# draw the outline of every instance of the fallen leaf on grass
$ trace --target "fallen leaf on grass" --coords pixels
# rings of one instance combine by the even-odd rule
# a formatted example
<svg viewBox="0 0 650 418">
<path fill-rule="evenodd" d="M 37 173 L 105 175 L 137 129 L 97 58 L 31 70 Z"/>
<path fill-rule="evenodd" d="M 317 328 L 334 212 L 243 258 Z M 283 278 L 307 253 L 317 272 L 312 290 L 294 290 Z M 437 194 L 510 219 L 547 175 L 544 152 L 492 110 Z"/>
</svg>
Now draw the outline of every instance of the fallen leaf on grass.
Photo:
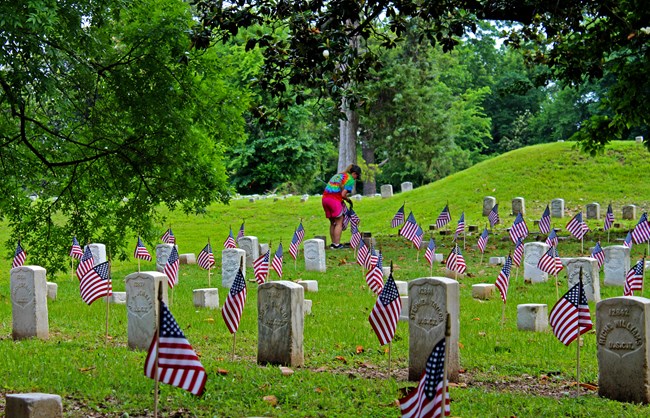
<svg viewBox="0 0 650 418">
<path fill-rule="evenodd" d="M 314 387 L 314 392 L 318 393 L 322 393 L 324 391 L 321 388 L 317 387 L 315 389 Z"/>
<path fill-rule="evenodd" d="M 474 321 L 480 321 L 480 318 L 479 317 L 475 317 L 471 319 Z"/>
<path fill-rule="evenodd" d="M 342 356 L 336 356 L 335 359 L 341 361 L 346 364 L 347 364 L 347 360 Z"/>
<path fill-rule="evenodd" d="M 91 366 L 93 367 L 80 368 L 79 371 L 81 372 L 85 372 L 90 371 L 95 369 L 95 366 Z"/>
<path fill-rule="evenodd" d="M 356 347 L 356 353 L 359 354 L 364 352 L 364 348 L 360 345 Z"/>
<path fill-rule="evenodd" d="M 289 376 L 293 374 L 294 374 L 294 370 L 288 367 L 283 366 L 279 368 L 283 376 Z"/>
<path fill-rule="evenodd" d="M 268 404 L 272 406 L 276 406 L 278 402 L 278 400 L 276 396 L 272 395 L 268 395 L 263 397 L 263 401 L 267 402 Z"/>
<path fill-rule="evenodd" d="M 221 375 L 228 375 L 229 373 L 229 371 L 224 369 L 217 369 L 217 373 Z"/>
<path fill-rule="evenodd" d="M 206 322 L 213 323 L 215 321 L 214 318 L 210 317 L 203 320 Z"/>
<path fill-rule="evenodd" d="M 586 383 L 580 383 L 580 386 L 589 390 L 596 391 L 598 390 L 598 386 Z"/>
</svg>

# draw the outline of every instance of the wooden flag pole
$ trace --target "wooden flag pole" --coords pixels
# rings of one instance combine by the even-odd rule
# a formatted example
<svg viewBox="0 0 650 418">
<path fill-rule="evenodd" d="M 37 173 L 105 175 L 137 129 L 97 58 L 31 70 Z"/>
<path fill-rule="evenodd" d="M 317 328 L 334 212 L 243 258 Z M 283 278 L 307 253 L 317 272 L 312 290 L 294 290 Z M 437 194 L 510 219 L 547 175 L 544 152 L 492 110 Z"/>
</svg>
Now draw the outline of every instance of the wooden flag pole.
<svg viewBox="0 0 650 418">
<path fill-rule="evenodd" d="M 75 278 L 74 277 L 74 259 L 75 258 L 71 257 L 71 279 Z"/>
<path fill-rule="evenodd" d="M 558 275 L 557 273 L 553 276 L 555 276 L 555 280 L 556 294 L 556 300 L 559 300 L 559 286 L 558 279 Z"/>
<path fill-rule="evenodd" d="M 109 343 L 108 342 L 109 317 L 109 300 L 108 291 L 105 293 L 107 293 L 105 297 L 106 301 L 106 305 L 105 326 L 105 344 Z M 111 259 L 110 250 L 109 248 L 108 255 L 108 263 L 109 261 L 108 270 L 108 280 L 111 281 L 111 287 L 112 289 L 111 268 Z"/>
<path fill-rule="evenodd" d="M 158 287 L 158 315 L 156 315 L 156 330 L 154 338 L 157 339 L 156 343 L 155 360 L 154 365 L 155 363 L 154 379 L 155 383 L 154 394 L 154 418 L 157 418 L 158 414 L 158 403 L 159 395 L 158 397 L 159 387 L 159 358 L 160 336 L 160 325 L 161 321 L 160 314 L 161 310 L 160 308 L 163 301 L 162 288 L 163 284 L 159 282 Z"/>
<path fill-rule="evenodd" d="M 576 385 L 578 393 L 580 392 L 580 343 L 581 339 L 580 324 L 580 319 L 577 322 L 577 333 L 578 335 L 576 340 L 577 344 L 576 355 L 576 377 L 577 383 Z M 579 274 L 579 280 L 581 292 L 582 292 L 582 278 L 583 274 L 582 267 L 580 267 Z"/>
<path fill-rule="evenodd" d="M 641 281 L 642 287 L 640 296 L 642 297 L 643 295 L 644 285 L 645 267 L 645 258 L 647 254 L 648 253 L 644 253 L 644 255 L 642 258 L 642 267 L 643 265 L 642 274 L 642 283 Z"/>
<path fill-rule="evenodd" d="M 391 371 L 391 351 L 392 341 L 389 341 L 388 348 L 388 374 L 390 377 Z"/>
<path fill-rule="evenodd" d="M 138 272 L 142 271 L 141 270 L 140 260 L 138 257 Z"/>
<path fill-rule="evenodd" d="M 236 333 L 237 332 L 233 333 L 233 337 L 232 354 L 232 360 L 234 363 L 235 359 L 235 355 L 236 339 Z"/>
<path fill-rule="evenodd" d="M 483 265 L 483 259 L 484 253 L 483 251 L 481 252 L 480 265 Z"/>
<path fill-rule="evenodd" d="M 446 316 L 445 341 L 445 349 L 443 366 L 442 397 L 441 408 L 439 417 L 445 417 L 446 402 L 447 382 L 448 372 L 447 368 L 448 362 L 447 363 L 449 352 L 449 342 L 451 334 L 451 322 L 450 315 L 448 312 Z"/>
<path fill-rule="evenodd" d="M 584 235 L 581 239 L 581 255 L 584 255 Z"/>
<path fill-rule="evenodd" d="M 610 240 L 610 233 L 611 227 L 609 230 L 608 228 L 607 235 L 607 241 L 609 244 Z"/>
<path fill-rule="evenodd" d="M 211 266 L 208 270 L 208 287 L 211 287 L 211 277 L 212 273 L 211 272 L 212 268 Z"/>
<path fill-rule="evenodd" d="M 503 327 L 505 325 L 506 303 L 504 302 L 502 307 L 502 311 L 501 326 Z"/>
</svg>

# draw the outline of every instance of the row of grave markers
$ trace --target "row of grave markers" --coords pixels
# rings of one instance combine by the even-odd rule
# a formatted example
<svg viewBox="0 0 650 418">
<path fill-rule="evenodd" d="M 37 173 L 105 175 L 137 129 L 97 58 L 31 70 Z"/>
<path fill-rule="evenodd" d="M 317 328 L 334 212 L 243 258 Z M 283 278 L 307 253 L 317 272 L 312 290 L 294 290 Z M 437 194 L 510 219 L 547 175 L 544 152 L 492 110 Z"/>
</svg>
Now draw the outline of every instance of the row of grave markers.
<svg viewBox="0 0 650 418">
<path fill-rule="evenodd" d="M 599 374 L 599 395 L 626 402 L 650 402 L 650 388 L 644 384 L 650 377 L 650 367 L 646 360 L 650 353 L 650 299 L 638 297 L 616 297 L 597 302 L 596 315 Z M 440 277 L 417 278 L 408 282 L 408 299 L 402 319 L 409 320 L 409 380 L 416 381 L 421 377 L 428 357 L 433 347 L 445 334 L 446 314 L 451 318 L 447 363 L 449 380 L 457 383 L 460 366 L 458 341 L 460 329 L 459 281 Z M 258 344 L 257 363 L 262 364 L 275 364 L 298 367 L 304 366 L 304 286 L 290 281 L 274 281 L 258 286 Z M 49 335 L 46 271 L 38 266 L 24 266 L 11 269 L 11 295 L 14 339 L 37 338 L 47 339 Z M 167 277 L 161 272 L 142 271 L 129 274 L 126 278 L 126 298 L 128 345 L 131 349 L 147 350 L 154 334 L 159 312 L 156 291 L 160 287 L 163 291 L 162 301 L 167 301 Z M 570 288 L 575 268 L 567 265 Z"/>
</svg>

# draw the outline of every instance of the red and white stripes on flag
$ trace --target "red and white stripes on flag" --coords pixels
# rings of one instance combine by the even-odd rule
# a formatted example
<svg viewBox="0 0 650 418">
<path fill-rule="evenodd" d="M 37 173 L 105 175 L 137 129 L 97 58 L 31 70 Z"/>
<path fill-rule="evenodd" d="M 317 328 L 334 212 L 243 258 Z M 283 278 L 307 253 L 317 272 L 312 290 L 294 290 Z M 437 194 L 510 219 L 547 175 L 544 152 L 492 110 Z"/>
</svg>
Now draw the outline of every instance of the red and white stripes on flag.
<svg viewBox="0 0 650 418">
<path fill-rule="evenodd" d="M 435 256 L 435 252 L 436 246 L 434 238 L 430 238 L 427 248 L 424 255 L 425 259 L 426 259 L 430 266 L 432 266 L 434 261 Z"/>
<path fill-rule="evenodd" d="M 624 287 L 624 296 L 633 296 L 633 290 L 642 291 L 643 289 L 644 263 L 644 259 L 641 259 L 627 272 Z"/>
<path fill-rule="evenodd" d="M 555 247 L 550 247 L 548 251 L 543 254 L 542 255 L 539 260 L 537 266 L 539 269 L 551 275 L 557 275 L 563 268 L 560 258 Z"/>
<path fill-rule="evenodd" d="M 356 225 L 352 224 L 350 229 L 351 233 L 350 244 L 351 247 L 356 249 L 360 244 L 362 239 L 362 236 Z"/>
<path fill-rule="evenodd" d="M 456 240 L 460 234 L 463 234 L 465 230 L 465 223 L 464 212 L 462 212 L 461 216 L 459 219 L 453 240 Z"/>
<path fill-rule="evenodd" d="M 597 260 L 598 265 L 599 269 L 601 269 L 604 263 L 604 252 L 600 244 L 600 241 L 598 241 L 595 246 L 592 252 L 591 257 Z"/>
<path fill-rule="evenodd" d="M 372 265 L 370 269 L 366 274 L 366 282 L 369 288 L 376 294 L 380 294 L 383 288 L 383 257 L 380 251 L 377 257 L 377 261 Z"/>
<path fill-rule="evenodd" d="M 524 219 L 521 213 L 518 214 L 513 223 L 512 227 L 508 231 L 511 239 L 513 243 L 516 243 L 518 238 L 525 239 L 528 235 L 529 231 Z"/>
<path fill-rule="evenodd" d="M 81 298 L 86 304 L 91 305 L 96 300 L 102 297 L 112 295 L 112 282 L 110 278 L 110 266 L 108 260 L 95 266 L 85 273 L 80 282 L 80 294 Z"/>
<path fill-rule="evenodd" d="M 292 258 L 296 260 L 299 249 L 299 247 L 303 240 L 305 235 L 305 231 L 301 221 L 298 227 L 294 232 L 290 245 L 289 252 Z"/>
<path fill-rule="evenodd" d="M 458 245 L 455 245 L 452 249 L 446 261 L 446 267 L 450 270 L 462 274 L 466 272 L 466 264 L 464 258 L 460 249 Z"/>
<path fill-rule="evenodd" d="M 481 234 L 478 239 L 477 246 L 482 254 L 483 253 L 484 253 L 488 241 L 489 233 L 486 227 L 483 232 Z"/>
<path fill-rule="evenodd" d="M 498 213 L 498 204 L 495 204 L 488 214 L 488 218 L 490 225 L 491 229 L 492 228 L 501 221 L 500 220 Z"/>
<path fill-rule="evenodd" d="M 256 280 L 258 284 L 263 284 L 268 276 L 269 270 L 270 250 L 266 250 L 268 251 L 259 257 L 253 262 L 254 275 Z"/>
<path fill-rule="evenodd" d="M 411 211 L 404 225 L 400 230 L 400 235 L 409 240 L 409 241 L 413 241 L 415 237 L 419 227 L 416 221 L 412 212 Z"/>
<path fill-rule="evenodd" d="M 273 259 L 271 263 L 271 267 L 277 274 L 279 278 L 282 278 L 283 274 L 283 250 L 282 243 L 280 243 L 274 255 Z"/>
<path fill-rule="evenodd" d="M 507 294 L 512 265 L 512 256 L 508 255 L 502 269 L 497 277 L 495 285 L 499 291 L 504 304 L 506 303 L 507 299 Z"/>
<path fill-rule="evenodd" d="M 364 243 L 366 242 L 362 239 L 361 238 L 358 248 L 356 259 L 356 261 L 359 265 L 364 266 L 368 263 L 366 260 L 370 257 L 370 252 L 369 247 Z"/>
<path fill-rule="evenodd" d="M 150 261 L 153 259 L 152 258 L 146 247 L 144 245 L 140 237 L 138 237 L 138 239 L 135 250 L 134 251 L 134 258 L 139 259 L 141 259 L 146 261 Z"/>
<path fill-rule="evenodd" d="M 518 267 L 521 265 L 521 262 L 523 258 L 524 248 L 523 240 L 520 237 L 515 245 L 515 250 L 514 248 L 512 259 L 513 257 L 513 264 Z"/>
<path fill-rule="evenodd" d="M 445 389 L 444 398 L 444 416 L 450 415 L 450 400 L 448 388 L 444 381 L 445 357 L 445 351 L 446 339 L 444 338 L 437 343 L 427 361 L 423 375 L 417 387 L 409 392 L 405 397 L 399 400 L 400 407 L 402 418 L 436 418 L 442 416 L 443 396 L 443 388 Z"/>
<path fill-rule="evenodd" d="M 12 268 L 20 267 L 24 264 L 26 257 L 26 253 L 19 242 L 18 241 L 14 256 L 12 264 Z"/>
<path fill-rule="evenodd" d="M 170 254 L 164 267 L 164 273 L 168 279 L 168 286 L 173 289 L 178 282 L 179 260 L 179 255 L 175 245 L 174 245 Z"/>
<path fill-rule="evenodd" d="M 162 235 L 161 239 L 163 243 L 171 244 L 175 244 L 176 240 L 171 228 L 170 228 Z"/>
<path fill-rule="evenodd" d="M 583 220 L 582 212 L 579 212 L 570 220 L 566 226 L 566 229 L 577 239 L 583 239 L 584 235 L 589 231 L 587 224 Z"/>
<path fill-rule="evenodd" d="M 369 316 L 369 321 L 378 338 L 381 346 L 391 342 L 395 334 L 397 325 L 402 307 L 401 300 L 394 280 L 391 273 L 383 288 Z"/>
<path fill-rule="evenodd" d="M 451 220 L 449 209 L 447 204 L 441 212 L 436 220 L 436 228 L 439 229 L 443 227 L 448 224 Z"/>
<path fill-rule="evenodd" d="M 204 269 L 209 270 L 214 267 L 215 263 L 214 255 L 210 243 L 208 242 L 205 247 L 201 251 L 197 259 L 197 263 L 200 267 Z"/>
<path fill-rule="evenodd" d="M 76 270 L 76 274 L 79 280 L 91 269 L 93 268 L 94 264 L 94 258 L 89 246 L 86 246 L 82 258 L 81 258 Z"/>
<path fill-rule="evenodd" d="M 71 248 L 69 254 L 69 256 L 80 260 L 84 253 L 76 237 L 73 237 L 72 242 Z"/>
<path fill-rule="evenodd" d="M 551 311 L 549 317 L 549 322 L 553 329 L 554 335 L 563 343 L 567 346 L 580 335 L 585 333 L 592 329 L 592 323 L 588 304 L 581 281 L 579 281 L 564 295 L 560 298 Z"/>
<path fill-rule="evenodd" d="M 164 302 L 160 301 L 160 327 L 155 333 L 149 348 L 144 367 L 144 375 L 155 380 L 157 371 L 159 381 L 168 384 L 184 389 L 195 395 L 199 396 L 203 393 L 207 379 L 207 374 L 196 353 L 188 341 Z"/>
<path fill-rule="evenodd" d="M 227 327 L 231 334 L 237 332 L 240 322 L 247 295 L 246 283 L 241 269 L 239 269 L 234 280 L 222 309 L 222 316 Z"/>
<path fill-rule="evenodd" d="M 547 234 L 550 232 L 551 220 L 549 205 L 547 205 L 539 221 L 539 227 L 540 233 Z"/>
<path fill-rule="evenodd" d="M 233 236 L 232 229 L 231 227 L 229 233 L 229 234 L 223 245 L 225 249 L 232 249 L 237 248 L 237 246 Z"/>
<path fill-rule="evenodd" d="M 398 210 L 394 216 L 391 221 L 391 227 L 394 228 L 399 226 L 403 224 L 405 220 L 404 216 L 405 216 L 404 210 L 405 212 L 404 206 L 406 205 L 402 205 Z"/>
<path fill-rule="evenodd" d="M 613 211 L 611 203 L 609 203 L 604 222 L 604 230 L 607 231 L 611 228 L 615 220 Z"/>
<path fill-rule="evenodd" d="M 650 238 L 650 222 L 648 222 L 647 213 L 644 212 L 632 232 L 632 237 L 635 243 L 639 244 L 649 240 Z"/>
</svg>

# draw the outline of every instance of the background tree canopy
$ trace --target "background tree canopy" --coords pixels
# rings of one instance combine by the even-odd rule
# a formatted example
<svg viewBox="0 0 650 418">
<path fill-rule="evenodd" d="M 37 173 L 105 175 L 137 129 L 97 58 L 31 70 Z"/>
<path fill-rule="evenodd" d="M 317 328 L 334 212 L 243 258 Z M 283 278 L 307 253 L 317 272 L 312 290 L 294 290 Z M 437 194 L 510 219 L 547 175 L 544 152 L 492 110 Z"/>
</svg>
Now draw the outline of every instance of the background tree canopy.
<svg viewBox="0 0 650 418">
<path fill-rule="evenodd" d="M 157 210 L 162 205 L 200 213 L 212 202 L 227 202 L 233 192 L 258 193 L 273 190 L 318 192 L 335 169 L 341 111 L 351 110 L 358 123 L 359 158 L 366 170 L 365 193 L 375 193 L 375 182 L 396 184 L 407 179 L 417 185 L 433 181 L 496 154 L 530 144 L 574 138 L 593 154 L 611 140 L 648 134 L 650 10 L 642 3 L 631 1 L 516 2 L 434 1 L 242 1 L 118 0 L 64 2 L 29 0 L 0 3 L 0 136 L 0 169 L 4 180 L 0 185 L 0 213 L 14 231 L 8 247 L 21 238 L 33 262 L 54 270 L 61 269 L 73 234 L 83 243 L 100 239 L 112 252 L 112 257 L 127 257 L 137 234 L 152 243 L 167 226 Z"/>
</svg>

